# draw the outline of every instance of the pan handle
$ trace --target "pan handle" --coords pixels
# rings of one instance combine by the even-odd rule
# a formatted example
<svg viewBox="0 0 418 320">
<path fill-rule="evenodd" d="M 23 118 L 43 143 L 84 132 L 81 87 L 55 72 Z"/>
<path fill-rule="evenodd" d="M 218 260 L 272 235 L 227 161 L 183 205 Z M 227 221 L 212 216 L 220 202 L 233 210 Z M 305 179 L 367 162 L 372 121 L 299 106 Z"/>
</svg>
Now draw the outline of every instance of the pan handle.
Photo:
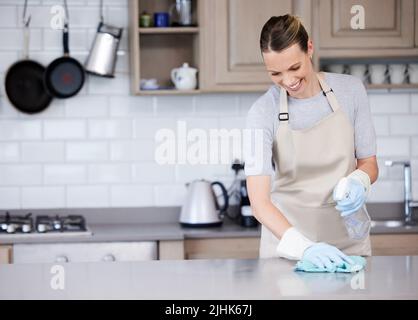
<svg viewBox="0 0 418 320">
<path fill-rule="evenodd" d="M 30 34 L 29 25 L 31 20 L 31 16 L 30 14 L 27 18 L 26 16 L 27 6 L 27 0 L 25 0 L 24 9 L 22 19 L 24 26 L 24 33 L 23 38 L 24 42 L 23 49 L 23 58 L 25 59 L 29 59 L 29 50 Z"/>
<path fill-rule="evenodd" d="M 68 24 L 69 23 L 65 22 L 63 32 L 63 40 L 64 56 L 69 56 L 69 39 Z"/>
</svg>

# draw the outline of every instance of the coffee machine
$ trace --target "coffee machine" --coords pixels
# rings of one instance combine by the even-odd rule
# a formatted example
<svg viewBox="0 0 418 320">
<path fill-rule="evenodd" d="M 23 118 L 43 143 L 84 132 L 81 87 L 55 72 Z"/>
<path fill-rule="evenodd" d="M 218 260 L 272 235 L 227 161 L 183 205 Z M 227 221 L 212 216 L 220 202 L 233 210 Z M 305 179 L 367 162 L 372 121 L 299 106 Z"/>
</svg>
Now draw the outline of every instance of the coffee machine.
<svg viewBox="0 0 418 320">
<path fill-rule="evenodd" d="M 239 160 L 235 160 L 233 164 L 231 169 L 235 171 L 235 183 L 239 189 L 235 192 L 239 199 L 239 210 L 237 219 L 240 225 L 247 227 L 256 227 L 259 225 L 258 221 L 254 216 L 252 211 L 248 194 L 246 181 L 245 177 L 239 178 L 239 172 L 244 170 L 245 164 L 240 162 Z"/>
</svg>

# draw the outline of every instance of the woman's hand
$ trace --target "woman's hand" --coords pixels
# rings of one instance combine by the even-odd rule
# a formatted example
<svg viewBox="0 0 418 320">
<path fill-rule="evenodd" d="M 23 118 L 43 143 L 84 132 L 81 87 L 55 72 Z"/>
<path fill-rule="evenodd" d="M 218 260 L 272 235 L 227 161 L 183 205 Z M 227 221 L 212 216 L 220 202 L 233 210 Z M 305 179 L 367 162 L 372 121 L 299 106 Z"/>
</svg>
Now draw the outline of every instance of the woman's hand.
<svg viewBox="0 0 418 320">
<path fill-rule="evenodd" d="M 331 245 L 324 243 L 316 243 L 309 247 L 304 251 L 302 259 L 310 262 L 319 268 L 325 268 L 331 270 L 335 268 L 335 266 L 342 265 L 345 261 L 350 264 L 354 264 L 354 261 L 337 248 Z"/>
</svg>

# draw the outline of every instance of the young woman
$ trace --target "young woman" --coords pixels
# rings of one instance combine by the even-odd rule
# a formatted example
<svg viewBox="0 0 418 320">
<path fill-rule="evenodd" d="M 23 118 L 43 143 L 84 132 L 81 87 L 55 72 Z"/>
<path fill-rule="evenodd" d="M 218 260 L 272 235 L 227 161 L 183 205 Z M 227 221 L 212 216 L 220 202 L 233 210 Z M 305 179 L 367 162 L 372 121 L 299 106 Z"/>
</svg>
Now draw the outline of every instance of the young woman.
<svg viewBox="0 0 418 320">
<path fill-rule="evenodd" d="M 378 174 L 375 134 L 370 112 L 366 90 L 360 80 L 349 75 L 315 72 L 312 62 L 313 44 L 299 19 L 291 15 L 271 17 L 263 27 L 260 39 L 260 48 L 266 68 L 274 85 L 254 103 L 247 116 L 247 128 L 262 130 L 262 157 L 256 154 L 246 155 L 245 166 L 249 196 L 254 215 L 262 224 L 260 257 L 281 257 L 298 260 L 303 258 L 320 267 L 332 268 L 336 264 L 351 260 L 347 255 L 371 255 L 369 235 L 361 240 L 354 240 L 349 237 L 342 217 L 363 210 L 367 213 L 364 205 L 371 184 L 376 181 Z M 337 184 L 343 177 L 347 177 L 350 197 L 339 201 L 334 201 L 333 192 Z M 254 150 L 254 144 L 261 141 L 254 140 L 248 150 Z M 274 167 L 274 176 L 272 170 L 272 163 Z"/>
</svg>

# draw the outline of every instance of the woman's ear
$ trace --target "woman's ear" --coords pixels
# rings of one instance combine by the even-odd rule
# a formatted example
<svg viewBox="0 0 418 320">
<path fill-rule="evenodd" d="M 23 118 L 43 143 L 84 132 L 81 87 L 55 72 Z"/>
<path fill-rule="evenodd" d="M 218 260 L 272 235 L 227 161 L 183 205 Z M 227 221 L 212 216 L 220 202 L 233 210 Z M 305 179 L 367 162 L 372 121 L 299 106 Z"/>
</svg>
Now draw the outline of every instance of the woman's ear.
<svg viewBox="0 0 418 320">
<path fill-rule="evenodd" d="M 307 52 L 310 58 L 312 59 L 312 57 L 314 52 L 314 48 L 313 43 L 311 39 L 309 39 L 308 42 L 307 48 Z"/>
</svg>

